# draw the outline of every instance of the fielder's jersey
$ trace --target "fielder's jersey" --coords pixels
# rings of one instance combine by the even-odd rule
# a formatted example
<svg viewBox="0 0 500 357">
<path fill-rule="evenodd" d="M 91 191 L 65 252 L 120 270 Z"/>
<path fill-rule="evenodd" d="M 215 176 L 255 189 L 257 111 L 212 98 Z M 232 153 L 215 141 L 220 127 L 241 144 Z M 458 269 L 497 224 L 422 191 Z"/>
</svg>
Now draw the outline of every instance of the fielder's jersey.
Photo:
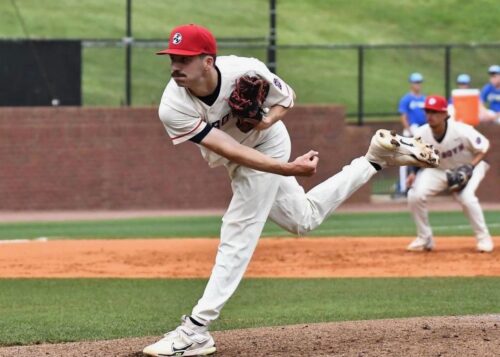
<svg viewBox="0 0 500 357">
<path fill-rule="evenodd" d="M 489 108 L 495 112 L 500 112 L 500 88 L 498 88 L 494 87 L 491 83 L 488 83 L 482 88 L 481 93 L 481 98 L 482 102 L 486 104 Z"/>
<path fill-rule="evenodd" d="M 447 122 L 447 129 L 444 138 L 439 142 L 434 138 L 430 126 L 427 124 L 418 128 L 415 134 L 416 137 L 421 136 L 424 141 L 431 144 L 439 151 L 440 157 L 440 163 L 439 168 L 444 170 L 455 168 L 463 164 L 467 164 L 471 163 L 473 158 L 479 153 L 486 153 L 489 148 L 489 140 L 471 126 L 466 124 L 449 119 Z"/>
<path fill-rule="evenodd" d="M 406 114 L 409 126 L 416 125 L 420 126 L 426 123 L 426 118 L 425 113 L 423 109 L 425 102 L 425 95 L 416 95 L 410 92 L 405 95 L 401 99 L 399 103 L 398 110 L 400 114 Z"/>
<path fill-rule="evenodd" d="M 258 75 L 270 83 L 270 89 L 263 107 L 269 108 L 278 104 L 284 107 L 292 107 L 294 103 L 294 92 L 286 83 L 268 69 L 265 64 L 257 59 L 233 56 L 222 56 L 216 58 L 216 65 L 221 75 L 221 85 L 219 95 L 215 102 L 209 106 L 193 95 L 185 88 L 179 87 L 173 79 L 170 80 L 163 94 L 159 110 L 159 116 L 168 134 L 175 145 L 189 140 L 204 130 L 207 125 L 220 129 L 242 144 L 251 147 L 255 147 L 268 139 L 271 135 L 274 125 L 263 131 L 252 130 L 247 133 L 241 132 L 236 125 L 236 119 L 232 117 L 229 106 L 227 101 L 235 86 L 235 81 L 243 75 L 248 74 Z M 199 145 L 203 156 L 211 167 L 227 164 L 228 160 Z"/>
</svg>

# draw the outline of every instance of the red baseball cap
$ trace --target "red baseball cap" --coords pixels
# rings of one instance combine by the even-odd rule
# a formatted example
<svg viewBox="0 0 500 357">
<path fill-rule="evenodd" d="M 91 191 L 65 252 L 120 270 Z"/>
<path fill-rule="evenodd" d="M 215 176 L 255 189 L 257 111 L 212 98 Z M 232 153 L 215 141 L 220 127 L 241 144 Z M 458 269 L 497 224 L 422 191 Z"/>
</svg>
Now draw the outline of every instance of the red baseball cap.
<svg viewBox="0 0 500 357">
<path fill-rule="evenodd" d="M 189 24 L 176 27 L 171 31 L 169 39 L 169 45 L 168 49 L 165 49 L 156 53 L 158 55 L 171 54 L 175 55 L 190 56 L 205 54 L 216 55 L 217 47 L 215 38 L 209 30 L 201 26 L 194 24 Z"/>
<path fill-rule="evenodd" d="M 424 107 L 425 110 L 430 110 L 442 112 L 447 112 L 448 103 L 446 99 L 444 97 L 435 95 L 431 95 L 431 96 L 426 97 Z"/>
</svg>

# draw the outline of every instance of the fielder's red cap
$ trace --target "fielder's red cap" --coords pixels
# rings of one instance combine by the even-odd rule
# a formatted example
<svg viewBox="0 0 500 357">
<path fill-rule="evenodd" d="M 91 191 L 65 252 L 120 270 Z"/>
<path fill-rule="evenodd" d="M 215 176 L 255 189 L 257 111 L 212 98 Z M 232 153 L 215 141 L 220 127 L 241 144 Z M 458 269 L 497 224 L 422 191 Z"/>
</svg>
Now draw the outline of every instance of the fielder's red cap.
<svg viewBox="0 0 500 357">
<path fill-rule="evenodd" d="M 446 99 L 444 97 L 435 95 L 431 95 L 431 96 L 426 97 L 424 107 L 425 110 L 430 110 L 442 112 L 447 112 L 448 103 Z"/>
<path fill-rule="evenodd" d="M 156 53 L 156 54 L 161 55 L 168 54 L 188 56 L 192 56 L 204 54 L 216 55 L 217 47 L 215 38 L 209 30 L 201 26 L 193 24 L 176 26 L 170 33 L 168 49 L 165 49 Z"/>
</svg>

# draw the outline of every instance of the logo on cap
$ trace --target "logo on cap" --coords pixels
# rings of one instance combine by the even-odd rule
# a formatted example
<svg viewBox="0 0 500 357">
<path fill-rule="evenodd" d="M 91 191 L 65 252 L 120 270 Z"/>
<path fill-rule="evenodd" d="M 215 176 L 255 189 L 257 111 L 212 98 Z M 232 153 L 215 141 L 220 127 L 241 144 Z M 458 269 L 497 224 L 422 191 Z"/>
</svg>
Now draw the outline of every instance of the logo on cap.
<svg viewBox="0 0 500 357">
<path fill-rule="evenodd" d="M 186 25 L 181 25 L 174 28 L 170 33 L 168 41 L 169 41 L 169 48 L 157 52 L 158 55 L 163 55 L 167 54 L 171 55 L 188 56 L 194 56 L 204 54 L 215 55 L 217 52 L 217 46 L 215 38 L 209 30 L 201 26 L 193 24 Z"/>
<path fill-rule="evenodd" d="M 180 44 L 182 40 L 182 36 L 181 33 L 177 32 L 178 33 L 175 33 L 172 39 L 172 43 L 176 45 Z"/>
<path fill-rule="evenodd" d="M 430 96 L 426 98 L 424 108 L 427 112 L 428 110 L 432 111 L 445 112 L 447 111 L 447 101 L 444 97 L 438 96 Z"/>
</svg>

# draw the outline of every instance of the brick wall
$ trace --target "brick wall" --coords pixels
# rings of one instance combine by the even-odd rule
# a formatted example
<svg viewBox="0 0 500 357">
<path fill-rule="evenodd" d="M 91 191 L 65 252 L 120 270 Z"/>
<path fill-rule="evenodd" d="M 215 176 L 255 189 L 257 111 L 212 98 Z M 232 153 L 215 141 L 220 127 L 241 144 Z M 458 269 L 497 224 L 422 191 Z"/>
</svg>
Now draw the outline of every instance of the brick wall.
<svg viewBox="0 0 500 357">
<path fill-rule="evenodd" d="M 42 108 L 0 108 L 0 210 L 83 209 L 168 209 L 225 208 L 231 197 L 229 181 L 224 168 L 209 169 L 202 159 L 196 146 L 190 143 L 173 146 L 157 116 L 157 108 Z M 343 108 L 334 106 L 302 106 L 294 109 L 285 119 L 292 138 L 293 158 L 311 149 L 320 151 L 320 164 L 318 173 L 312 178 L 299 179 L 300 183 L 307 189 L 329 177 L 352 159 L 365 153 L 374 127 L 345 126 Z M 351 198 L 351 202 L 369 202 L 370 188 L 369 184 L 362 188 Z M 499 201 L 500 194 L 496 185 L 491 184 L 483 199 Z M 498 158 L 499 153 L 497 149 L 492 172 L 487 179 L 491 183 L 499 178 Z M 491 127 L 492 135 L 500 135 L 499 127 Z"/>
</svg>

